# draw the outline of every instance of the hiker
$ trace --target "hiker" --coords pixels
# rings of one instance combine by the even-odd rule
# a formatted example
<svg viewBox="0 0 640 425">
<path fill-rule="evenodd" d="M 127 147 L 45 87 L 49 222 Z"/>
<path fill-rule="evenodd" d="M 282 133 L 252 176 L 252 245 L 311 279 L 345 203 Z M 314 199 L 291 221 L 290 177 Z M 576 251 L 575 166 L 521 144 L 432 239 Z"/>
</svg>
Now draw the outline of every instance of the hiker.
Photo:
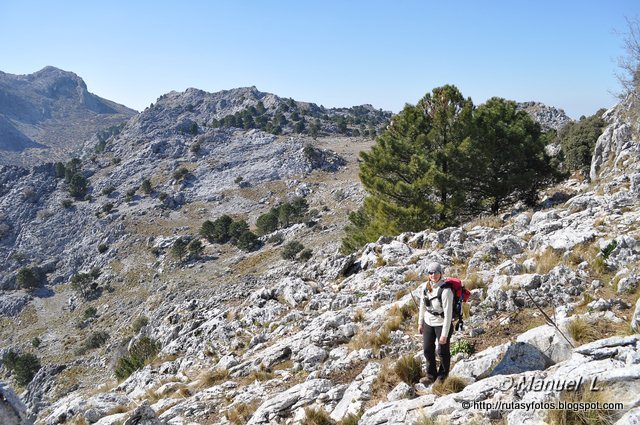
<svg viewBox="0 0 640 425">
<path fill-rule="evenodd" d="M 450 368 L 450 339 L 454 329 L 452 322 L 453 314 L 454 295 L 452 290 L 447 284 L 444 289 L 440 287 L 445 283 L 442 266 L 436 262 L 432 262 L 427 266 L 428 280 L 423 285 L 419 313 L 419 331 L 423 337 L 423 347 L 427 370 L 427 376 L 425 380 L 428 385 L 436 380 L 444 380 L 448 375 Z M 436 369 L 436 339 L 438 343 L 438 355 L 440 362 L 439 368 Z"/>
</svg>

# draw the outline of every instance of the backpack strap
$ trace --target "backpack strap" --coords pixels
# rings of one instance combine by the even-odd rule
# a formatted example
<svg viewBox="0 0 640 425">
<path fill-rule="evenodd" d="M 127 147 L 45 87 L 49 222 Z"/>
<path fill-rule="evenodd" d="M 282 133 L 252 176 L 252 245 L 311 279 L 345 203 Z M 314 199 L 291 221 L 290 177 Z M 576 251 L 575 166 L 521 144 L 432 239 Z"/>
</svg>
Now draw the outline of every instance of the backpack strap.
<svg viewBox="0 0 640 425">
<path fill-rule="evenodd" d="M 444 289 L 449 289 L 453 290 L 450 283 L 445 281 L 438 289 L 436 297 L 428 298 L 430 302 L 433 299 L 438 299 L 441 305 L 442 305 L 442 293 Z M 440 317 L 444 318 L 444 311 L 442 312 L 436 312 L 429 308 L 427 308 L 427 311 L 431 314 Z M 427 293 L 426 289 L 426 287 L 424 292 L 426 296 Z"/>
</svg>

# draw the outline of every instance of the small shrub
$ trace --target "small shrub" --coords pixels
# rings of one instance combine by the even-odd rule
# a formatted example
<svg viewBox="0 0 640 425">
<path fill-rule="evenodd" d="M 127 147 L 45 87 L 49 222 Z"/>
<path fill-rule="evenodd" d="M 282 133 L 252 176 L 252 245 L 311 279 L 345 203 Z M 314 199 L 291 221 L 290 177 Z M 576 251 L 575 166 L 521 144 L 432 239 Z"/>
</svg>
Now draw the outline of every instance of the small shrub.
<svg viewBox="0 0 640 425">
<path fill-rule="evenodd" d="M 243 178 L 242 176 L 239 176 L 235 178 L 234 183 L 240 185 L 244 179 Z"/>
<path fill-rule="evenodd" d="M 357 425 L 362 415 L 362 413 L 358 415 L 353 414 L 349 414 L 337 423 L 337 425 Z"/>
<path fill-rule="evenodd" d="M 244 251 L 250 252 L 256 250 L 260 247 L 260 242 L 257 236 L 252 232 L 246 229 L 240 236 L 237 241 L 236 246 L 240 249 Z"/>
<path fill-rule="evenodd" d="M 454 376 L 449 376 L 443 381 L 437 381 L 433 384 L 432 389 L 433 394 L 440 395 L 444 395 L 448 394 L 457 393 L 463 390 L 466 386 L 466 382 L 462 379 L 458 377 Z"/>
<path fill-rule="evenodd" d="M 108 196 L 109 195 L 115 191 L 115 187 L 111 186 L 108 186 L 103 189 L 101 193 L 104 195 Z"/>
<path fill-rule="evenodd" d="M 98 331 L 93 333 L 85 340 L 83 344 L 83 348 L 87 350 L 95 349 L 101 347 L 109 338 L 109 333 L 102 331 Z"/>
<path fill-rule="evenodd" d="M 184 180 L 189 173 L 188 169 L 184 167 L 181 167 L 175 171 L 173 175 L 174 180 L 179 181 L 180 181 Z"/>
<path fill-rule="evenodd" d="M 147 337 L 143 337 L 131 347 L 128 355 L 119 358 L 116 364 L 115 373 L 116 377 L 120 380 L 124 380 L 137 370 L 143 367 L 149 361 L 155 358 L 160 349 L 159 343 Z"/>
<path fill-rule="evenodd" d="M 189 244 L 187 248 L 190 255 L 196 258 L 200 257 L 204 249 L 202 242 L 198 239 L 193 239 Z"/>
<path fill-rule="evenodd" d="M 107 203 L 102 206 L 102 212 L 106 213 L 107 215 L 113 208 L 113 204 L 111 203 Z"/>
<path fill-rule="evenodd" d="M 108 250 L 108 246 L 105 244 L 100 244 L 98 247 L 98 252 L 102 254 L 103 253 L 104 253 Z"/>
<path fill-rule="evenodd" d="M 298 259 L 305 262 L 309 260 L 312 256 L 313 255 L 313 251 L 310 249 L 303 249 L 298 256 Z"/>
<path fill-rule="evenodd" d="M 269 238 L 267 242 L 274 245 L 278 245 L 284 242 L 284 238 L 281 233 L 277 233 L 269 237 Z"/>
<path fill-rule="evenodd" d="M 36 348 L 38 348 L 41 344 L 42 341 L 41 340 L 39 337 L 34 337 L 31 342 L 33 347 Z"/>
<path fill-rule="evenodd" d="M 144 193 L 148 195 L 152 193 L 153 189 L 151 183 L 149 179 L 144 179 L 141 184 L 140 188 L 142 191 Z"/>
<path fill-rule="evenodd" d="M 299 252 L 303 250 L 304 246 L 300 242 L 296 241 L 293 241 L 286 244 L 283 248 L 281 255 L 283 259 L 289 260 L 293 260 Z"/>
<path fill-rule="evenodd" d="M 451 346 L 451 354 L 452 356 L 456 354 L 461 353 L 471 354 L 474 352 L 474 348 L 472 343 L 467 340 L 461 340 L 454 342 Z"/>
<path fill-rule="evenodd" d="M 16 283 L 18 288 L 25 289 L 31 291 L 39 287 L 41 282 L 37 272 L 34 268 L 24 267 L 18 271 L 16 278 Z"/>
<path fill-rule="evenodd" d="M 305 407 L 304 412 L 305 410 L 305 416 L 301 423 L 303 425 L 334 425 L 335 423 L 330 417 L 328 413 L 322 408 Z"/>
<path fill-rule="evenodd" d="M 96 317 L 97 313 L 97 309 L 95 307 L 91 306 L 84 310 L 83 317 L 85 320 L 88 319 Z"/>
<path fill-rule="evenodd" d="M 138 316 L 134 321 L 132 325 L 133 332 L 137 334 L 144 327 L 149 324 L 149 319 L 145 316 Z"/>
<path fill-rule="evenodd" d="M 181 261 L 184 256 L 186 255 L 187 251 L 187 243 L 185 239 L 183 238 L 178 238 L 173 244 L 171 248 L 171 255 L 176 259 L 180 261 Z"/>
<path fill-rule="evenodd" d="M 396 362 L 394 370 L 397 376 L 404 382 L 410 385 L 418 383 L 423 376 L 422 368 L 421 364 L 413 355 L 410 354 L 403 356 Z"/>
<path fill-rule="evenodd" d="M 198 376 L 197 380 L 197 384 L 198 388 L 202 389 L 211 387 L 220 383 L 226 382 L 230 376 L 229 370 L 222 368 L 218 369 L 204 371 Z"/>
<path fill-rule="evenodd" d="M 35 355 L 28 353 L 22 354 L 18 354 L 12 351 L 10 351 L 3 356 L 3 363 L 6 368 L 13 373 L 16 381 L 19 386 L 27 386 L 41 367 L 40 361 Z"/>
</svg>

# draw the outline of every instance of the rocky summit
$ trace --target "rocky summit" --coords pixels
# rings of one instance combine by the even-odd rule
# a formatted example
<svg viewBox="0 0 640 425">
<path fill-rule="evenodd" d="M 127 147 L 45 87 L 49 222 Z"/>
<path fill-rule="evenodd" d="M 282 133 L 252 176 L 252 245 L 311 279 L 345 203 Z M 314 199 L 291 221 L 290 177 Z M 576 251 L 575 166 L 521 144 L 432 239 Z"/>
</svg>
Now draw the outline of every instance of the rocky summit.
<svg viewBox="0 0 640 425">
<path fill-rule="evenodd" d="M 535 210 L 517 206 L 497 216 L 483 217 L 462 226 L 384 237 L 347 256 L 338 251 L 348 213 L 359 207 L 365 194 L 357 177 L 357 153 L 372 147 L 371 132 L 381 131 L 390 115 L 369 106 L 329 109 L 245 88 L 211 94 L 195 89 L 169 93 L 118 128 L 89 139 L 77 160 L 28 168 L 0 167 L 0 360 L 0 424 L 361 424 L 524 424 L 577 423 L 569 406 L 586 403 L 611 423 L 632 424 L 640 420 L 640 227 L 640 134 L 638 106 L 632 95 L 604 115 L 609 125 L 597 141 L 589 179 L 574 177 L 547 189 Z M 460 277 L 471 291 L 464 328 L 453 335 L 450 379 L 432 384 L 420 380 L 424 361 L 417 326 L 417 307 L 426 265 L 433 260 L 445 265 L 447 275 Z M 247 246 L 237 234 L 257 232 Z M 619 403 L 598 411 L 596 403 Z"/>
<path fill-rule="evenodd" d="M 90 93 L 84 81 L 74 73 L 65 71 L 50 66 L 30 75 L 16 75 L 0 72 L 0 164 L 31 166 L 57 159 L 65 159 L 75 152 L 99 130 L 122 123 L 134 115 L 136 111 Z"/>
</svg>

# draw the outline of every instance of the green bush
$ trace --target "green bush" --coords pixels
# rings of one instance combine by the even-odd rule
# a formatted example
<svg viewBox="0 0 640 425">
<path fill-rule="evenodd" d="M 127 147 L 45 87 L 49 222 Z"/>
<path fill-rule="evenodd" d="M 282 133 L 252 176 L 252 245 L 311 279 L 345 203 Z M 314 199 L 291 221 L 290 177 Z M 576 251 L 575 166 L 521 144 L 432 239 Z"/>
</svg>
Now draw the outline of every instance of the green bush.
<svg viewBox="0 0 640 425">
<path fill-rule="evenodd" d="M 303 250 L 304 248 L 303 244 L 297 241 L 292 241 L 288 243 L 283 247 L 282 258 L 289 260 L 293 260 L 299 252 Z"/>
<path fill-rule="evenodd" d="M 70 199 L 66 199 L 62 201 L 61 204 L 63 207 L 63 208 L 67 209 L 71 208 L 72 205 L 73 207 L 73 200 Z"/>
<path fill-rule="evenodd" d="M 188 247 L 186 240 L 183 238 L 178 238 L 173 244 L 171 248 L 171 254 L 174 258 L 181 261 L 186 254 L 187 252 L 187 245 Z"/>
<path fill-rule="evenodd" d="M 107 203 L 102 206 L 102 211 L 107 214 L 113 209 L 113 204 L 111 203 Z"/>
<path fill-rule="evenodd" d="M 149 321 L 149 319 L 145 316 L 138 316 L 134 321 L 132 325 L 133 332 L 137 334 L 144 327 L 148 325 Z"/>
<path fill-rule="evenodd" d="M 202 253 L 204 248 L 201 241 L 198 239 L 193 239 L 189 244 L 187 248 L 189 252 L 190 255 L 196 258 L 200 257 Z"/>
<path fill-rule="evenodd" d="M 140 188 L 143 192 L 144 193 L 148 195 L 152 193 L 153 189 L 152 188 L 151 183 L 149 179 L 144 179 L 141 184 Z"/>
<path fill-rule="evenodd" d="M 75 173 L 70 179 L 68 189 L 70 195 L 74 198 L 78 200 L 83 199 L 87 193 L 88 185 L 88 181 L 81 173 Z"/>
<path fill-rule="evenodd" d="M 108 246 L 105 244 L 100 244 L 98 247 L 98 252 L 102 254 L 108 250 Z"/>
<path fill-rule="evenodd" d="M 18 288 L 25 289 L 30 291 L 35 289 L 39 287 L 41 283 L 38 271 L 33 268 L 28 267 L 24 267 L 17 272 L 16 281 Z"/>
<path fill-rule="evenodd" d="M 248 231 L 243 232 L 238 239 L 237 244 L 236 244 L 238 248 L 244 251 L 254 251 L 260 247 L 260 242 L 257 236 L 251 231 L 247 230 Z"/>
<path fill-rule="evenodd" d="M 115 373 L 116 377 L 120 380 L 124 380 L 137 370 L 143 367 L 146 363 L 146 362 L 151 360 L 156 356 L 160 349 L 159 343 L 147 337 L 143 337 L 130 348 L 128 355 L 119 358 L 116 364 Z"/>
<path fill-rule="evenodd" d="M 94 349 L 98 348 L 105 344 L 109 337 L 109 333 L 102 331 L 96 331 L 89 335 L 89 336 L 82 344 L 80 348 L 76 352 L 77 355 L 82 355 L 88 351 Z"/>
<path fill-rule="evenodd" d="M 18 385 L 23 386 L 28 385 L 41 367 L 39 359 L 34 355 L 29 353 L 21 354 L 17 354 L 11 350 L 3 356 L 3 364 L 8 370 L 12 372 Z"/>
<path fill-rule="evenodd" d="M 33 338 L 31 342 L 33 347 L 36 348 L 37 348 L 41 345 L 41 341 L 42 342 L 40 338 L 36 336 L 36 337 Z"/>
<path fill-rule="evenodd" d="M 83 317 L 85 320 L 91 318 L 96 317 L 97 313 L 97 309 L 95 307 L 91 306 L 84 310 Z"/>
<path fill-rule="evenodd" d="M 234 220 L 229 215 L 223 215 L 212 222 L 208 220 L 204 222 L 200 230 L 200 235 L 206 238 L 209 242 L 223 244 L 230 240 L 230 227 Z"/>
<path fill-rule="evenodd" d="M 264 235 L 273 232 L 278 229 L 278 215 L 274 211 L 270 211 L 270 212 L 263 214 L 259 216 L 256 222 L 257 232 L 260 235 Z"/>
<path fill-rule="evenodd" d="M 101 193 L 104 195 L 108 196 L 109 195 L 115 191 L 115 187 L 111 186 L 108 186 L 103 189 Z"/>
<path fill-rule="evenodd" d="M 307 262 L 312 256 L 314 252 L 310 249 L 305 249 L 301 251 L 298 257 L 299 260 Z"/>
<path fill-rule="evenodd" d="M 97 288 L 97 284 L 94 278 L 91 274 L 87 273 L 79 273 L 71 276 L 71 288 L 78 292 L 83 298 L 87 299 Z"/>
<path fill-rule="evenodd" d="M 579 121 L 569 123 L 560 130 L 557 137 L 557 141 L 561 144 L 566 166 L 570 170 L 580 170 L 584 173 L 588 173 L 596 142 L 598 138 L 602 133 L 607 123 L 601 117 L 605 110 L 601 109 L 589 118 L 582 117 Z"/>
<path fill-rule="evenodd" d="M 467 340 L 461 340 L 454 342 L 451 346 L 451 354 L 452 356 L 456 354 L 461 353 L 471 354 L 474 352 L 474 348 L 472 343 Z"/>
</svg>

